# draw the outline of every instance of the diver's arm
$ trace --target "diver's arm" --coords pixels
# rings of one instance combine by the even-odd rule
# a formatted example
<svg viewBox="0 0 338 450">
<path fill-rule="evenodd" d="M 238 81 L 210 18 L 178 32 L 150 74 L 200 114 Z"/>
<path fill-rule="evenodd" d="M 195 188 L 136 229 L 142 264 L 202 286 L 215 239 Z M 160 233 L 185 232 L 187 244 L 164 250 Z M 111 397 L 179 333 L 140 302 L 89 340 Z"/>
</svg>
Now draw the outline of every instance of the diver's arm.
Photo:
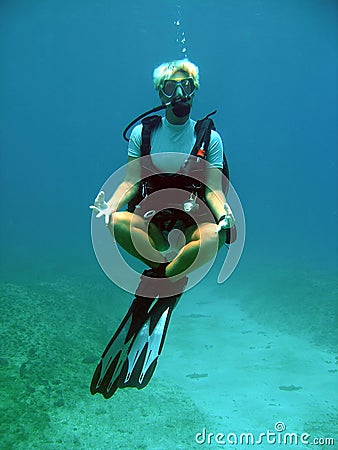
<svg viewBox="0 0 338 450">
<path fill-rule="evenodd" d="M 207 204 L 215 217 L 218 221 L 222 216 L 226 216 L 230 219 L 228 219 L 229 228 L 234 225 L 235 221 L 230 207 L 226 201 L 222 188 L 222 170 L 215 167 L 209 167 L 207 170 L 207 186 L 205 195 Z"/>
<path fill-rule="evenodd" d="M 121 208 L 125 205 L 135 196 L 138 191 L 138 187 L 140 179 L 140 172 L 141 174 L 139 158 L 131 157 L 129 155 L 125 178 L 123 182 L 119 185 L 107 203 L 111 207 L 113 212 L 114 212 Z"/>
</svg>

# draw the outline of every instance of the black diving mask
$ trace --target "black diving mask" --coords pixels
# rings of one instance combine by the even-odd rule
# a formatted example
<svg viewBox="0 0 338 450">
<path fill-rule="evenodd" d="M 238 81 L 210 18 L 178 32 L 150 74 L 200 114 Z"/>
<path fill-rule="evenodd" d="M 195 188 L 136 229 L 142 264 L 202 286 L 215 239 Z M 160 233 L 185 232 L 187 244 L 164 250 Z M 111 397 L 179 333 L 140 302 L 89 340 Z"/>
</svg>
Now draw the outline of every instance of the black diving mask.
<svg viewBox="0 0 338 450">
<path fill-rule="evenodd" d="M 191 96 L 194 92 L 196 88 L 195 85 L 194 81 L 192 77 L 188 77 L 179 81 L 169 79 L 164 81 L 164 83 L 161 89 L 161 93 L 166 97 L 168 98 L 168 99 L 173 97 L 175 93 L 178 86 L 180 86 L 185 96 Z"/>
</svg>

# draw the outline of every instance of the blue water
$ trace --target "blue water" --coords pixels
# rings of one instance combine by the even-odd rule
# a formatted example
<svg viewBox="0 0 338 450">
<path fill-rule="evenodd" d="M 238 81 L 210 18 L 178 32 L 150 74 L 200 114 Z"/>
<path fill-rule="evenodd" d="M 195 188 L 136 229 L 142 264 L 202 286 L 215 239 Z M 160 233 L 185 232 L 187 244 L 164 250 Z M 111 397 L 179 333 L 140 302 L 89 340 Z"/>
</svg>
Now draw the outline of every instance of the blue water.
<svg viewBox="0 0 338 450">
<path fill-rule="evenodd" d="M 0 89 L 1 191 L 0 201 L 2 213 L 0 231 L 2 282 L 33 284 L 65 276 L 74 277 L 85 285 L 98 277 L 107 290 L 112 283 L 101 275 L 91 244 L 89 206 L 107 178 L 126 161 L 126 146 L 121 133 L 126 124 L 141 112 L 160 103 L 152 85 L 152 71 L 159 63 L 182 57 L 182 47 L 176 42 L 178 9 L 180 4 L 181 30 L 185 32 L 187 56 L 200 67 L 201 88 L 196 96 L 192 117 L 196 120 L 216 108 L 215 124 L 223 138 L 233 184 L 241 200 L 246 218 L 247 238 L 242 259 L 229 285 L 232 295 L 241 292 L 244 308 L 250 292 L 266 291 L 267 305 L 273 291 L 274 301 L 279 305 L 278 292 L 287 304 L 289 278 L 300 273 L 296 296 L 290 305 L 305 297 L 311 279 L 322 283 L 323 300 L 311 299 L 311 314 L 316 315 L 318 301 L 325 307 L 327 296 L 332 294 L 337 266 L 337 38 L 337 2 L 333 0 L 284 0 L 135 1 L 127 0 L 122 2 L 81 0 L 28 2 L 21 0 L 2 0 L 0 5 L 1 53 Z M 251 314 L 257 318 L 261 304 L 255 304 Z M 149 443 L 137 448 L 162 449 Z M 336 344 L 325 338 L 322 343 L 331 348 Z M 326 324 L 318 322 L 316 330 L 324 330 Z M 335 303 L 330 296 L 330 314 Z M 55 443 L 40 448 L 58 448 Z M 215 275 L 206 283 L 215 284 Z M 105 324 L 107 334 L 114 330 Z M 106 335 L 100 331 L 103 346 Z M 17 448 L 14 435 L 11 448 Z M 92 342 L 98 337 L 93 330 Z M 93 300 L 88 295 L 86 306 Z"/>
<path fill-rule="evenodd" d="M 87 207 L 107 177 L 126 161 L 126 144 L 121 138 L 121 131 L 130 118 L 159 102 L 152 86 L 152 69 L 161 62 L 180 57 L 174 22 L 178 11 L 174 2 L 123 2 L 120 6 L 104 0 L 98 6 L 89 1 L 28 3 L 3 1 L 1 5 L 2 52 L 1 90 L 2 202 L 1 242 L 7 269 L 15 270 L 18 259 L 29 263 L 33 255 L 35 263 L 66 258 L 70 251 L 72 257 L 92 258 Z M 301 264 L 334 266 L 336 262 L 336 172 L 337 168 L 336 87 L 336 37 L 337 6 L 335 1 L 285 1 L 183 2 L 181 11 L 189 58 L 201 67 L 201 89 L 196 99 L 193 115 L 197 119 L 217 107 L 216 124 L 224 139 L 233 181 L 243 203 L 248 226 L 247 255 L 256 255 L 257 251 L 297 261 Z"/>
</svg>

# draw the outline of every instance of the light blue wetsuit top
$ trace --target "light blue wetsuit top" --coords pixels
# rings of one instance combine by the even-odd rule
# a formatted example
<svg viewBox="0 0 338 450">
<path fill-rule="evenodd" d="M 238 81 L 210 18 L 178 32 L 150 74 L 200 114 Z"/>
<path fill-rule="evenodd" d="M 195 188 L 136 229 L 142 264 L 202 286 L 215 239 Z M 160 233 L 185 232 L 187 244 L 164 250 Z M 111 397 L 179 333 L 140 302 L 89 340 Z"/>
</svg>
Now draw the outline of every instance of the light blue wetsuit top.
<svg viewBox="0 0 338 450">
<path fill-rule="evenodd" d="M 179 170 L 182 164 L 182 158 L 172 158 L 166 159 L 164 153 L 179 153 L 189 155 L 196 141 L 196 134 L 194 128 L 196 122 L 190 118 L 186 123 L 179 125 L 172 125 L 164 116 L 159 126 L 151 132 L 151 154 L 153 163 L 159 170 L 164 172 L 169 171 L 175 172 Z M 211 164 L 218 168 L 223 168 L 223 145 L 221 137 L 216 131 L 212 130 L 206 160 Z M 133 130 L 131 134 L 128 149 L 128 156 L 135 157 L 141 157 L 141 152 L 140 148 L 142 141 L 141 132 L 142 134 L 142 125 L 137 125 Z M 159 158 L 155 158 L 158 153 Z"/>
</svg>

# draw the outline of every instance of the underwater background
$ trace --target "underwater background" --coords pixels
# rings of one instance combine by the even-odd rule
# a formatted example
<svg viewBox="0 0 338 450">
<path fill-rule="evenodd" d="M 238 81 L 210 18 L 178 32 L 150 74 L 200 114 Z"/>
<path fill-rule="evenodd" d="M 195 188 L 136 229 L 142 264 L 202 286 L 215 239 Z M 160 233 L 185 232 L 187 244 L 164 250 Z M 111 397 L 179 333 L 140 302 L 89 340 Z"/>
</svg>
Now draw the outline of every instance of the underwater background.
<svg viewBox="0 0 338 450">
<path fill-rule="evenodd" d="M 280 436 L 285 425 L 287 432 L 309 433 L 311 438 L 338 438 L 337 427 L 338 358 L 337 341 L 337 15 L 338 3 L 333 0 L 183 0 L 111 1 L 2 0 L 0 4 L 1 54 L 0 88 L 1 154 L 1 243 L 0 402 L 0 449 L 134 449 L 247 448 L 234 438 L 225 445 L 216 442 L 215 434 L 276 432 Z M 242 203 L 246 221 L 246 241 L 239 265 L 226 283 L 216 284 L 226 251 L 219 253 L 211 271 L 197 286 L 185 293 L 172 318 L 166 342 L 155 376 L 145 390 L 120 390 L 108 401 L 89 393 L 89 384 L 98 359 L 133 298 L 111 282 L 100 269 L 91 244 L 91 204 L 107 178 L 126 162 L 127 150 L 121 131 L 138 114 L 160 103 L 152 84 L 152 71 L 158 64 L 186 56 L 200 67 L 201 87 L 195 98 L 192 117 L 197 120 L 216 108 L 215 124 L 223 139 L 233 185 Z M 214 435 L 203 443 L 203 429 Z M 323 441 L 316 448 L 333 448 Z M 314 448 L 304 442 L 296 448 Z M 266 441 L 260 448 L 271 448 Z"/>
</svg>

